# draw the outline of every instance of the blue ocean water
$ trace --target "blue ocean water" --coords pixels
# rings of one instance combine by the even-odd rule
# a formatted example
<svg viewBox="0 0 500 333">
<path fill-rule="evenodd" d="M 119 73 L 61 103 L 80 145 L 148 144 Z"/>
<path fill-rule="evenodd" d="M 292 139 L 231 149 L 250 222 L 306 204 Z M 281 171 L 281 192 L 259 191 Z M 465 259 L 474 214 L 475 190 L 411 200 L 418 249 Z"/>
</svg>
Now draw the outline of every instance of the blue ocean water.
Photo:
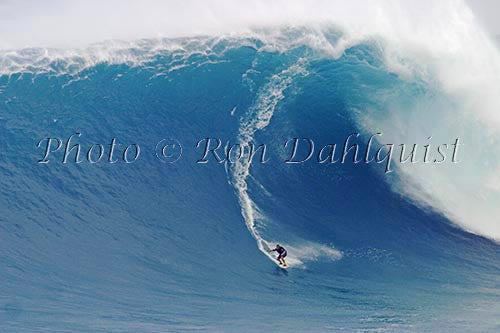
<svg viewBox="0 0 500 333">
<path fill-rule="evenodd" d="M 284 332 L 494 332 L 500 330 L 500 247 L 492 238 L 463 231 L 447 213 L 423 203 L 400 188 L 418 186 L 403 182 L 406 176 L 403 170 L 385 174 L 380 164 L 284 164 L 280 153 L 288 138 L 310 138 L 319 144 L 342 142 L 350 133 L 359 133 L 364 141 L 373 133 L 392 130 L 381 121 L 395 116 L 388 112 L 399 106 L 431 104 L 446 110 L 457 102 L 439 90 L 433 80 L 403 78 L 387 68 L 383 52 L 375 40 L 351 46 L 336 59 L 299 42 L 281 50 L 260 39 L 236 38 L 219 39 L 201 38 L 163 41 L 180 44 L 182 48 L 155 48 L 146 40 L 115 52 L 116 61 L 98 61 L 85 55 L 50 57 L 46 50 L 28 49 L 3 57 L 4 64 L 18 69 L 0 76 L 0 210 L 0 332 L 261 332 L 265 330 Z M 65 139 L 78 132 L 82 135 L 74 141 L 87 148 L 94 143 L 108 144 L 113 137 L 122 145 L 134 143 L 142 146 L 140 158 L 133 163 L 61 163 L 62 151 L 54 152 L 50 163 L 40 164 L 44 149 L 36 144 L 46 137 Z M 271 158 L 266 164 L 195 163 L 203 154 L 195 145 L 202 138 L 218 138 L 235 143 L 268 143 Z M 183 145 L 183 156 L 175 163 L 161 163 L 154 154 L 155 144 L 164 138 L 174 138 Z M 289 249 L 290 269 L 282 270 L 262 252 L 278 241 Z M 417 117 L 409 107 L 398 110 L 415 123 Z M 460 135 L 460 127 L 448 137 Z M 429 166 L 428 179 L 436 166 Z"/>
</svg>

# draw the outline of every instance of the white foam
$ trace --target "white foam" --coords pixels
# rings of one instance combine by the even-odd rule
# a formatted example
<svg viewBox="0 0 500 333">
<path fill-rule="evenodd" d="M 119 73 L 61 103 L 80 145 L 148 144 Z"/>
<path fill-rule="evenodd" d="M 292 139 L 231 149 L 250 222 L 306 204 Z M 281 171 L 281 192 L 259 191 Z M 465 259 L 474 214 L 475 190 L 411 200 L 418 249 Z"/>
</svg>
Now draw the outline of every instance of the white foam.
<svg viewBox="0 0 500 333">
<path fill-rule="evenodd" d="M 324 261 L 334 261 L 338 260 L 342 258 L 342 253 L 334 248 L 326 245 L 312 242 L 303 242 L 299 244 L 295 244 L 279 243 L 286 248 L 288 254 L 286 258 L 287 265 L 291 267 L 304 268 L 306 267 L 306 263 L 309 262 L 321 260 Z M 275 242 L 271 242 L 270 245 L 277 243 Z"/>
</svg>

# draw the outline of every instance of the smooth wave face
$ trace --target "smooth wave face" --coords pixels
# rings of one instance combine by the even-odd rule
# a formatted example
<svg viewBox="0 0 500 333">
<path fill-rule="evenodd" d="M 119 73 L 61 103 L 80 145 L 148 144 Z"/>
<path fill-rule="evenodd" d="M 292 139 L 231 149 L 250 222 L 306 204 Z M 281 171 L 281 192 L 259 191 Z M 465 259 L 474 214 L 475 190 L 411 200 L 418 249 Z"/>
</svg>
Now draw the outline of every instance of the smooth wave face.
<svg viewBox="0 0 500 333">
<path fill-rule="evenodd" d="M 85 48 L 36 48 L 3 50 L 0 56 L 0 140 L 1 144 L 0 229 L 0 329 L 7 331 L 110 332 L 223 331 L 259 332 L 270 329 L 277 331 L 490 332 L 498 331 L 500 240 L 498 175 L 499 105 L 499 51 L 477 26 L 463 2 L 449 1 L 435 6 L 430 19 L 448 9 L 453 13 L 435 33 L 410 34 L 412 24 L 398 32 L 381 24 L 390 15 L 411 12 L 411 7 L 377 7 L 384 19 L 369 24 L 374 30 L 349 27 L 347 14 L 334 23 L 257 28 L 234 34 L 205 37 L 165 38 L 96 44 Z M 282 163 L 289 155 L 283 145 L 290 138 L 310 138 L 319 146 L 343 142 L 351 133 L 360 133 L 358 143 L 379 132 L 375 144 L 400 143 L 439 144 L 461 138 L 459 163 L 427 164 L 402 164 L 393 159 L 393 172 L 384 174 L 384 164 Z M 133 163 L 60 163 L 61 152 L 55 152 L 50 163 L 38 164 L 44 150 L 35 144 L 47 136 L 65 139 L 78 131 L 82 136 L 73 138 L 84 147 L 117 139 L 121 145 L 136 143 L 143 147 L 141 159 Z M 267 143 L 269 162 L 244 161 L 218 163 L 211 154 L 209 163 L 196 163 L 202 156 L 199 139 L 216 138 L 242 145 Z M 175 164 L 162 163 L 152 151 L 162 138 L 174 138 L 183 144 L 183 155 Z M 268 251 L 277 241 L 288 249 L 289 270 L 278 268 Z"/>
</svg>

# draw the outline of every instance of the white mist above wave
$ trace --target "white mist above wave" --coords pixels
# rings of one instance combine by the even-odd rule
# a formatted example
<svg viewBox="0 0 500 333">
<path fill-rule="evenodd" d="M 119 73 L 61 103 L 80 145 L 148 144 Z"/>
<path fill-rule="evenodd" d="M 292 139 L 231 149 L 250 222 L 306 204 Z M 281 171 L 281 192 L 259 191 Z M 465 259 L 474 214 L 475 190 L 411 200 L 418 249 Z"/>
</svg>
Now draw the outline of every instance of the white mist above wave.
<svg viewBox="0 0 500 333">
<path fill-rule="evenodd" d="M 374 1 L 352 0 L 278 0 L 270 2 L 263 0 L 240 1 L 236 0 L 187 0 L 183 1 L 165 0 L 111 0 L 105 1 L 53 0 L 41 2 L 30 0 L 5 0 L 0 3 L 0 48 L 52 47 L 53 48 L 76 47 L 105 40 L 135 40 L 145 38 L 170 38 L 203 35 L 240 34 L 251 30 L 256 27 L 286 25 L 308 25 L 320 22 L 337 24 L 347 29 L 354 35 L 381 35 L 393 38 L 423 40 L 449 40 L 442 47 L 454 42 L 448 37 L 455 38 L 446 32 L 451 24 L 457 31 L 464 27 L 463 18 L 472 19 L 472 13 L 461 0 L 424 1 L 398 0 Z"/>
</svg>

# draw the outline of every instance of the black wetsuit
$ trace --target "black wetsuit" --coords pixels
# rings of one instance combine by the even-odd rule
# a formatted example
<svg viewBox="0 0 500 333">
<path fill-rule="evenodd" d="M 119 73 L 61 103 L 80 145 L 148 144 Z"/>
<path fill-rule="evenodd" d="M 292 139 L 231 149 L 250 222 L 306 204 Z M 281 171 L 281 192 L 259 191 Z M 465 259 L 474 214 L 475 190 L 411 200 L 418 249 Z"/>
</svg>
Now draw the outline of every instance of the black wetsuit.
<svg viewBox="0 0 500 333">
<path fill-rule="evenodd" d="M 283 258 L 285 258 L 287 256 L 287 252 L 285 248 L 280 246 L 280 247 L 274 249 L 272 250 L 278 252 L 279 256 L 278 255 L 278 259 Z"/>
</svg>

